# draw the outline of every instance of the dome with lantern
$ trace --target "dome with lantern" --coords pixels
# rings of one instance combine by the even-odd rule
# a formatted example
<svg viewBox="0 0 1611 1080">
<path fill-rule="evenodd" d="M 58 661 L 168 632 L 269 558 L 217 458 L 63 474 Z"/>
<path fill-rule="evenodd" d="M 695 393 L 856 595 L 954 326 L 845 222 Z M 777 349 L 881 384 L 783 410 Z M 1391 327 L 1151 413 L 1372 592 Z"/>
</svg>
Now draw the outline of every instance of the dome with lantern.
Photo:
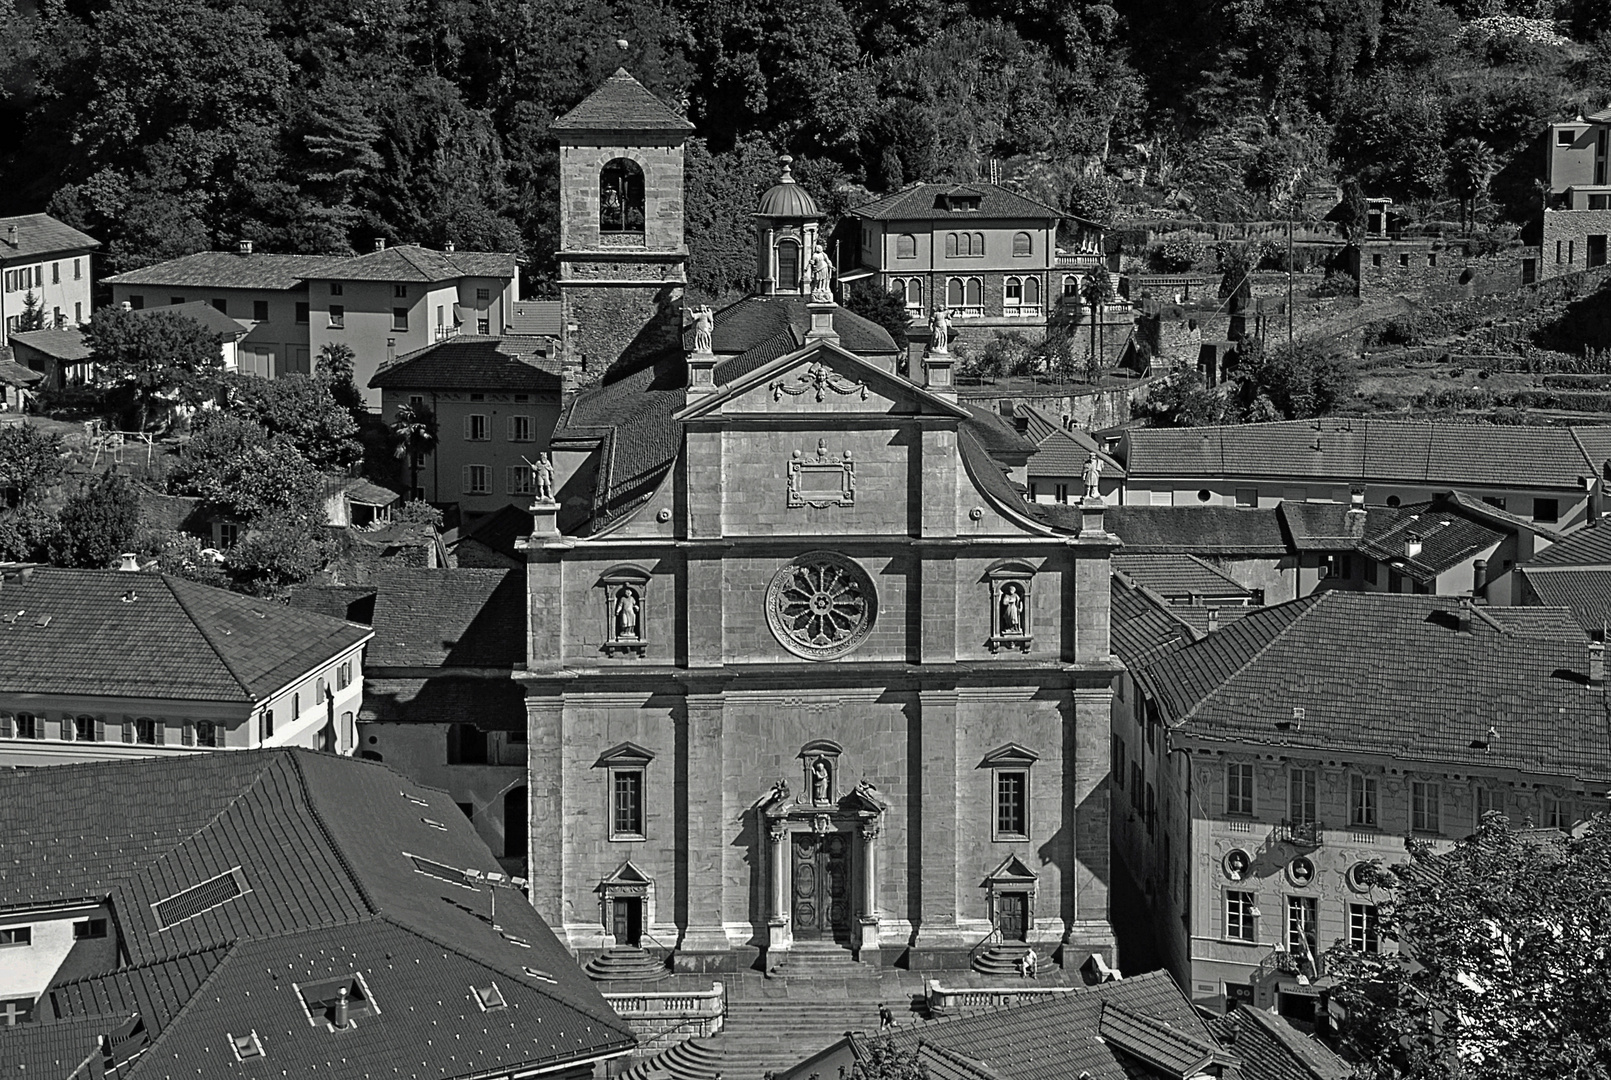
<svg viewBox="0 0 1611 1080">
<path fill-rule="evenodd" d="M 793 179 L 791 170 L 792 158 L 786 155 L 780 159 L 781 175 L 779 182 L 771 187 L 761 196 L 756 213 L 758 217 L 799 220 L 820 218 L 821 214 L 811 195 Z"/>
</svg>

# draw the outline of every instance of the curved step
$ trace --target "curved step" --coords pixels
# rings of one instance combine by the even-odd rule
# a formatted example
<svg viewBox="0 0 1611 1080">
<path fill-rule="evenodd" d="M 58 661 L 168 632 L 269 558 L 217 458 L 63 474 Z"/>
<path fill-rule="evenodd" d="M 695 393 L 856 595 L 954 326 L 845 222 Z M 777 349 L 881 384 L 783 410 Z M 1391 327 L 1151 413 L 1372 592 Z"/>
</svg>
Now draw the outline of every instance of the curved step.
<svg viewBox="0 0 1611 1080">
<path fill-rule="evenodd" d="M 695 1038 L 681 1042 L 657 1055 L 634 1065 L 620 1076 L 621 1080 L 712 1080 L 721 1075 L 724 1054 L 704 1040 Z"/>
<path fill-rule="evenodd" d="M 632 946 L 617 946 L 601 954 L 583 966 L 585 973 L 595 981 L 652 981 L 669 977 L 670 970 L 667 964 L 640 947 Z"/>
<path fill-rule="evenodd" d="M 971 965 L 974 970 L 980 973 L 993 976 L 1021 977 L 1018 965 L 1022 957 L 1030 951 L 1029 945 L 1023 942 L 1014 941 L 995 944 L 973 957 Z"/>
</svg>

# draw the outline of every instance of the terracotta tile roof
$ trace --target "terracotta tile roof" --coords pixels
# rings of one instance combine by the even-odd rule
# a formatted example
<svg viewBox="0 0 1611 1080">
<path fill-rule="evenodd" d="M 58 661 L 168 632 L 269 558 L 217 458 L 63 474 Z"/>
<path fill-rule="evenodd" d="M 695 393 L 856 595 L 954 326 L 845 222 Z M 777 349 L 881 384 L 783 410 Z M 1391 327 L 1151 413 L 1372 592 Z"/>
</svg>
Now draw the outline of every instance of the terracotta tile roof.
<svg viewBox="0 0 1611 1080">
<path fill-rule="evenodd" d="M 1598 566 L 1611 568 L 1611 521 L 1606 521 L 1596 527 L 1581 529 L 1560 541 L 1545 548 L 1536 554 L 1523 565 L 1529 567 L 1581 567 Z"/>
<path fill-rule="evenodd" d="M 784 355 L 803 345 L 811 324 L 807 298 L 799 296 L 747 296 L 715 312 L 712 333 L 712 351 L 720 356 L 736 358 L 776 339 L 785 331 L 792 335 L 793 345 L 775 355 Z M 894 355 L 900 352 L 885 327 L 841 307 L 835 307 L 832 324 L 843 348 L 860 356 Z M 735 358 L 719 363 L 713 375 L 718 385 L 732 381 L 758 367 L 760 363 L 738 364 Z M 686 353 L 693 350 L 694 332 L 691 326 L 684 329 L 683 348 Z"/>
<path fill-rule="evenodd" d="M 139 285 L 200 288 L 211 287 L 289 291 L 302 288 L 307 279 L 324 277 L 327 269 L 348 260 L 343 256 L 259 254 L 243 255 L 231 252 L 199 252 L 103 279 L 106 284 Z"/>
<path fill-rule="evenodd" d="M 526 719 L 524 686 L 508 679 L 451 677 L 397 678 L 378 677 L 366 673 L 364 701 L 357 718 L 363 721 L 425 723 L 455 723 L 472 716 L 478 725 L 490 730 L 524 730 Z"/>
<path fill-rule="evenodd" d="M 1279 1015 L 1243 1006 L 1225 1015 L 1210 1018 L 1207 1023 L 1218 1042 L 1238 1059 L 1243 1080 L 1346 1080 L 1353 1075 L 1352 1067 L 1323 1044 L 1299 1031 Z"/>
<path fill-rule="evenodd" d="M 1103 451 L 1089 434 L 1079 429 L 1064 430 L 1059 428 L 1039 439 L 1037 449 L 1027 464 L 1030 477 L 1053 477 L 1080 478 L 1090 454 L 1095 451 L 1104 465 L 1102 476 L 1104 480 L 1126 478 L 1126 472 L 1118 461 Z"/>
<path fill-rule="evenodd" d="M 0 218 L 0 264 L 11 265 L 52 254 L 94 249 L 100 246 L 100 241 L 46 214 L 31 214 Z M 16 244 L 11 243 L 10 230 L 14 226 L 17 230 Z"/>
<path fill-rule="evenodd" d="M 1009 463 L 1020 463 L 1036 455 L 1037 449 L 1035 443 L 1020 434 L 1014 426 L 997 412 L 966 402 L 960 402 L 961 406 L 971 414 L 970 427 L 981 444 L 992 456 Z"/>
<path fill-rule="evenodd" d="M 499 391 L 521 391 L 556 394 L 560 391 L 559 361 L 548 350 L 547 339 L 456 335 L 399 357 L 392 363 L 381 368 L 368 382 L 370 388 Z"/>
<path fill-rule="evenodd" d="M 474 540 L 492 550 L 524 565 L 524 554 L 516 550 L 515 541 L 531 535 L 534 519 L 529 510 L 513 505 L 505 505 L 496 511 L 479 519 L 471 525 L 460 530 L 454 545 Z"/>
<path fill-rule="evenodd" d="M 421 787 L 381 765 L 302 750 L 272 750 L 94 763 L 0 774 L 0 801 L 39 809 L 0 838 L 0 861 L 12 869 L 0 883 L 0 903 L 11 905 L 105 896 L 114 910 L 129 961 L 123 970 L 65 983 L 46 992 L 54 1016 L 97 1018 L 104 1033 L 138 1012 L 152 1039 L 148 1051 L 128 1068 L 129 1076 L 215 1075 L 229 1035 L 256 1031 L 269 1065 L 298 1075 L 464 1077 L 549 1066 L 629 1049 L 634 1040 L 532 908 L 513 895 L 498 908 L 499 931 L 485 917 L 486 893 L 422 872 L 422 864 L 499 873 L 500 867 L 446 793 Z M 310 1020 L 295 986 L 358 975 L 378 1010 L 338 1037 Z M 246 890 L 182 922 L 163 925 L 156 914 L 168 897 L 227 872 Z M 507 1004 L 484 1012 L 471 989 L 495 984 Z M 0 1058 L 10 1060 L 10 1030 L 0 1033 Z M 41 1048 L 27 1043 L 29 1057 L 45 1062 Z M 67 1077 L 53 1067 L 37 1075 Z"/>
<path fill-rule="evenodd" d="M 926 1069 L 929 1080 L 1008 1080 L 986 1064 L 957 1053 L 937 1043 L 919 1042 L 917 1057 Z"/>
<path fill-rule="evenodd" d="M 1038 444 L 1052 434 L 1064 430 L 1061 424 L 1036 407 L 1017 402 L 1014 407 L 1014 414 L 1025 426 L 1025 437 Z"/>
<path fill-rule="evenodd" d="M 1190 625 L 1199 636 L 1205 635 L 1259 610 L 1259 607 L 1230 605 L 1218 606 L 1175 604 L 1171 608 L 1177 618 Z"/>
<path fill-rule="evenodd" d="M 1354 549 L 1362 535 L 1366 519 L 1364 512 L 1351 512 L 1349 505 L 1340 503 L 1309 503 L 1283 500 L 1276 508 L 1290 538 L 1294 551 L 1349 551 Z"/>
<path fill-rule="evenodd" d="M 1225 507 L 1168 507 L 1121 506 L 1106 508 L 1103 526 L 1124 541 L 1126 551 L 1133 553 L 1164 552 L 1189 552 L 1199 554 L 1285 555 L 1291 550 L 1277 509 L 1249 509 Z"/>
<path fill-rule="evenodd" d="M 1114 573 L 1111 584 L 1111 648 L 1127 667 L 1134 669 L 1196 640 L 1199 636 L 1161 596 L 1148 592 L 1123 573 Z"/>
<path fill-rule="evenodd" d="M 149 306 L 130 313 L 141 318 L 162 314 L 188 318 L 214 334 L 218 339 L 242 337 L 248 332 L 248 328 L 240 322 L 219 311 L 208 302 L 192 301 L 177 305 Z"/>
<path fill-rule="evenodd" d="M 355 585 L 307 584 L 291 588 L 286 600 L 290 606 L 366 625 L 372 624 L 376 588 L 373 584 Z"/>
<path fill-rule="evenodd" d="M 1195 1037 L 1168 1024 L 1160 1024 L 1156 1018 L 1129 1010 L 1110 1001 L 1104 1003 L 1098 1030 L 1099 1038 L 1145 1065 L 1169 1076 L 1194 1077 L 1216 1060 L 1215 1045 L 1211 1038 Z"/>
<path fill-rule="evenodd" d="M 1325 479 L 1340 483 L 1411 483 L 1456 487 L 1485 486 L 1581 490 L 1579 477 L 1598 474 L 1600 466 L 1590 461 L 1573 429 L 1424 423 L 1409 421 L 1333 419 L 1182 429 L 1128 429 L 1119 452 L 1132 478 L 1265 478 L 1280 477 Z"/>
<path fill-rule="evenodd" d="M 1391 563 L 1409 578 L 1426 583 L 1503 540 L 1508 531 L 1488 526 L 1436 503 L 1418 503 L 1396 508 L 1374 507 L 1368 508 L 1366 533 L 1357 546 L 1360 552 L 1382 563 Z M 1419 554 L 1412 557 L 1406 554 L 1406 544 L 1413 537 L 1418 538 L 1422 546 Z"/>
<path fill-rule="evenodd" d="M 560 337 L 563 333 L 562 305 L 560 301 L 529 300 L 513 302 L 510 329 L 511 335 L 522 336 Z"/>
<path fill-rule="evenodd" d="M 1518 636 L 1543 638 L 1581 646 L 1588 638 L 1585 627 L 1580 626 L 1571 608 L 1566 606 L 1529 605 L 1524 606 L 1485 607 L 1483 611 L 1486 616 Z"/>
<path fill-rule="evenodd" d="M 30 1023 L 9 1027 L 0 1026 L 0 1059 L 9 1075 L 63 1080 L 81 1075 L 78 1069 L 100 1056 L 102 1037 L 110 1025 L 98 1017 L 50 1024 Z"/>
<path fill-rule="evenodd" d="M 557 132 L 605 130 L 655 131 L 681 133 L 694 131 L 694 125 L 674 112 L 650 92 L 623 68 L 618 68 L 608 80 L 573 109 L 550 124 L 550 130 Z"/>
<path fill-rule="evenodd" d="M 1087 1073 L 1090 1080 L 1135 1080 L 1172 1075 L 1157 1068 L 1147 1068 L 1125 1051 L 1097 1036 L 1108 1004 L 1120 1006 L 1144 1029 L 1163 1039 L 1178 1036 L 1212 1046 L 1212 1039 L 1205 1024 L 1168 975 L 1160 971 L 1104 983 L 1020 1005 L 987 1010 L 895 1028 L 889 1037 L 902 1049 L 914 1052 L 920 1044 L 941 1046 L 1015 1080 L 1065 1080 Z"/>
<path fill-rule="evenodd" d="M 1595 425 L 1591 426 L 1585 425 L 1569 429 L 1593 467 L 1591 474 L 1604 477 L 1604 465 L 1611 460 L 1611 426 Z"/>
<path fill-rule="evenodd" d="M 0 641 L 0 690 L 16 693 L 67 694 L 246 702 L 260 700 L 369 637 L 369 630 L 352 624 L 170 576 L 44 567 L 20 576 L 8 576 L 0 587 Z"/>
<path fill-rule="evenodd" d="M 468 277 L 513 278 L 517 272 L 516 256 L 512 253 L 457 251 L 444 252 L 413 245 L 398 245 L 348 258 L 322 268 L 316 276 L 322 279 L 349 281 L 434 283 Z"/>
<path fill-rule="evenodd" d="M 62 329 L 45 329 L 30 331 L 15 332 L 9 335 L 9 341 L 14 345 L 22 345 L 62 362 L 81 362 L 90 358 L 91 351 L 80 328 L 75 326 Z"/>
<path fill-rule="evenodd" d="M 872 220 L 954 220 L 964 222 L 995 218 L 1026 219 L 1061 219 L 1070 215 L 997 185 L 983 183 L 947 184 L 922 183 L 848 210 L 851 214 Z M 981 198 L 977 211 L 951 211 L 941 204 L 941 197 L 953 194 L 972 195 Z"/>
<path fill-rule="evenodd" d="M 0 381 L 7 385 L 24 387 L 31 386 L 39 382 L 45 377 L 43 373 L 35 371 L 9 359 L 0 359 Z"/>
<path fill-rule="evenodd" d="M 1148 664 L 1137 676 L 1152 690 L 1173 727 L 1198 739 L 1276 744 L 1334 751 L 1349 749 L 1443 763 L 1503 767 L 1573 777 L 1595 784 L 1611 781 L 1611 743 L 1605 687 L 1587 685 L 1587 647 L 1506 630 L 1479 608 L 1470 614 L 1470 632 L 1460 632 L 1461 602 L 1456 598 L 1331 591 L 1256 611 L 1194 644 Z M 1301 708 L 1301 723 L 1279 730 L 1276 723 L 1290 724 Z M 1427 678 L 1427 672 L 1451 672 L 1448 678 Z"/>
<path fill-rule="evenodd" d="M 1121 550 L 1112 556 L 1112 568 L 1127 575 L 1139 584 L 1167 597 L 1188 596 L 1211 597 L 1251 597 L 1251 591 L 1226 574 L 1195 556 L 1183 553 L 1155 554 L 1136 554 Z"/>
<path fill-rule="evenodd" d="M 469 569 L 406 569 L 380 572 L 374 579 L 375 599 L 373 617 L 374 637 L 366 648 L 366 669 L 408 667 L 487 667 L 510 668 L 524 664 L 526 657 L 525 576 L 522 570 Z"/>
<path fill-rule="evenodd" d="M 1587 633 L 1601 633 L 1611 622 L 1611 568 L 1580 569 L 1572 568 L 1533 573 L 1525 566 L 1519 570 L 1540 604 L 1564 607 L 1570 611 L 1575 622 Z"/>
<path fill-rule="evenodd" d="M 352 502 L 367 506 L 386 507 L 398 501 L 402 497 L 399 493 L 362 477 L 339 479 L 330 488 L 332 494 L 340 494 Z"/>
</svg>

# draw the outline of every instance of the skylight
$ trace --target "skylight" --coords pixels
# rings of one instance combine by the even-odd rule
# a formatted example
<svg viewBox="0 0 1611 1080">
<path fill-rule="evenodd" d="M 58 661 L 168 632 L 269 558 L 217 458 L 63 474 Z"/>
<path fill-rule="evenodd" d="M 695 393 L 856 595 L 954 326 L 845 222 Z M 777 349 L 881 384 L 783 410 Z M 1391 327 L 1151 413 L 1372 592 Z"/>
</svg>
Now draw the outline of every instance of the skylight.
<svg viewBox="0 0 1611 1080">
<path fill-rule="evenodd" d="M 248 893 L 239 866 L 224 873 L 151 905 L 161 929 L 165 930 Z"/>
<path fill-rule="evenodd" d="M 493 983 L 486 987 L 471 987 L 476 1002 L 483 1011 L 491 1011 L 504 1008 L 507 1003 L 497 985 Z"/>
</svg>

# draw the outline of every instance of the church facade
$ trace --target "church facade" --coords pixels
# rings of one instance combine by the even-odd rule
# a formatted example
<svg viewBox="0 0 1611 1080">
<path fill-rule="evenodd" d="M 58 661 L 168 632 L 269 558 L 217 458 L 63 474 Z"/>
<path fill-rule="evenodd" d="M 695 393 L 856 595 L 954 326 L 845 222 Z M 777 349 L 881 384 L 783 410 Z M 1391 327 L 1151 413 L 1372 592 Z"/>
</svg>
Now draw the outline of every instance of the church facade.
<svg viewBox="0 0 1611 1080">
<path fill-rule="evenodd" d="M 1094 503 L 1077 534 L 1045 522 L 994 454 L 1019 451 L 1012 427 L 957 400 L 943 350 L 904 376 L 889 332 L 829 302 L 813 301 L 790 243 L 810 244 L 820 215 L 784 170 L 783 181 L 759 201 L 756 234 L 762 291 L 703 319 L 665 346 L 666 296 L 639 305 L 642 328 L 582 329 L 599 382 L 569 398 L 554 438 L 555 503 L 538 503 L 526 551 L 529 610 L 526 687 L 531 808 L 529 875 L 533 902 L 583 961 L 624 945 L 672 948 L 682 970 L 788 969 L 803 961 L 959 967 L 990 941 L 1018 941 L 1074 966 L 1096 951 L 1116 963 L 1109 914 L 1109 688 L 1119 667 L 1108 649 L 1110 536 Z M 566 205 L 603 207 L 615 160 L 662 154 L 675 117 L 622 72 L 555 128 L 601 163 L 598 175 L 566 172 Z M 636 130 L 656 132 L 652 145 L 606 141 Z M 620 102 L 661 117 L 611 115 Z M 582 320 L 594 299 L 566 301 Z"/>
</svg>

